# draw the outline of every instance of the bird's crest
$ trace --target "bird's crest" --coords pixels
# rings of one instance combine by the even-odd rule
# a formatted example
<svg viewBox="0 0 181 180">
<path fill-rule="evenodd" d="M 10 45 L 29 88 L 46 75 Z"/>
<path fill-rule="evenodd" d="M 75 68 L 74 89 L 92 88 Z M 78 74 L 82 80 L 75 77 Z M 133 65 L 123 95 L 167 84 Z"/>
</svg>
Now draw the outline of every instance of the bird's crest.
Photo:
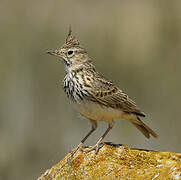
<svg viewBox="0 0 181 180">
<path fill-rule="evenodd" d="M 66 47 L 75 46 L 79 46 L 80 44 L 78 40 L 72 35 L 72 30 L 70 25 L 69 28 L 69 29 L 67 37 L 65 42 L 63 46 Z"/>
</svg>

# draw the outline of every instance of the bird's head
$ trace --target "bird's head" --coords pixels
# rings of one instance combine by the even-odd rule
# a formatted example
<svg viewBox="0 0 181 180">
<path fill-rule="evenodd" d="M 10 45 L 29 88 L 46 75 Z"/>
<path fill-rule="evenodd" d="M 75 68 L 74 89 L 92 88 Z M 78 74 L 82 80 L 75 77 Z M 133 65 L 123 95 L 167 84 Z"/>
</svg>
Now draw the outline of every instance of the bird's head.
<svg viewBox="0 0 181 180">
<path fill-rule="evenodd" d="M 87 53 L 83 47 L 81 46 L 80 45 L 79 41 L 72 35 L 72 31 L 70 26 L 69 29 L 68 35 L 65 42 L 61 47 L 54 50 L 48 50 L 47 53 L 51 55 L 53 55 L 59 57 L 64 62 L 66 69 L 72 68 L 80 65 L 89 60 L 88 54 Z"/>
</svg>

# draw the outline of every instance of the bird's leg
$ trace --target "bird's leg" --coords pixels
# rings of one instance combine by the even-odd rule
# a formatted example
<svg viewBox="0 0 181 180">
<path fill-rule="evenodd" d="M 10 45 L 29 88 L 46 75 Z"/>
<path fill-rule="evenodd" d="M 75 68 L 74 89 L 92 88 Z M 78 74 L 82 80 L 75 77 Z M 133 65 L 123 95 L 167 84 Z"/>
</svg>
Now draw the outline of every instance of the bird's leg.
<svg viewBox="0 0 181 180">
<path fill-rule="evenodd" d="M 97 154 L 99 150 L 102 146 L 102 142 L 105 137 L 108 133 L 113 127 L 114 126 L 114 122 L 113 120 L 110 124 L 109 122 L 109 125 L 106 131 L 105 132 L 100 138 L 95 145 L 89 148 L 86 152 L 91 152 L 89 151 L 95 150 L 96 155 Z"/>
<path fill-rule="evenodd" d="M 86 136 L 82 139 L 80 143 L 71 153 L 72 157 L 79 149 L 82 149 L 83 144 L 92 133 L 96 130 L 97 126 L 97 122 L 93 120 L 90 120 L 91 124 L 92 124 L 92 128 L 91 129 Z"/>
</svg>

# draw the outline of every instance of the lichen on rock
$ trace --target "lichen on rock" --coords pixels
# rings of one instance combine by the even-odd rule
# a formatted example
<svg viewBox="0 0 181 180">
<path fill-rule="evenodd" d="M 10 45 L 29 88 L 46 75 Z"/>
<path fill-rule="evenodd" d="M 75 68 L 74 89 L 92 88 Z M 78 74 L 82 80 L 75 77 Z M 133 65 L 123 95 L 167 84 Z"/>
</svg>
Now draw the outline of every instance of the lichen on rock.
<svg viewBox="0 0 181 180">
<path fill-rule="evenodd" d="M 94 180 L 98 179 L 102 180 L 119 179 L 140 179 L 152 180 L 156 179 L 165 180 L 170 179 L 177 180 L 181 179 L 181 154 L 177 153 L 163 152 L 150 151 L 148 150 L 130 149 L 128 146 L 122 145 L 105 144 L 99 151 L 96 155 L 93 151 L 86 153 L 79 151 L 72 157 L 70 153 L 65 156 L 63 160 L 62 160 L 50 169 L 49 169 L 37 180 L 66 180 L 81 179 Z"/>
</svg>

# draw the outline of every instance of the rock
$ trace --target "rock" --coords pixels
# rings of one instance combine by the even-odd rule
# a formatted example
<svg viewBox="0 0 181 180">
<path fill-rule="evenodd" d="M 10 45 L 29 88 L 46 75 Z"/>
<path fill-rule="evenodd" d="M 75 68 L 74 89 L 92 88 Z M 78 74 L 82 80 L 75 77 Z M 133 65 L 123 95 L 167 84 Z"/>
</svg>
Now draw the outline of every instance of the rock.
<svg viewBox="0 0 181 180">
<path fill-rule="evenodd" d="M 65 158 L 51 168 L 46 171 L 38 180 L 54 180 L 89 179 L 93 180 L 100 179 L 104 179 L 108 180 L 113 179 L 141 179 L 152 180 L 156 179 L 165 180 L 170 179 L 177 180 L 181 179 L 181 154 L 176 153 L 164 152 L 159 152 L 147 150 L 134 149 L 130 149 L 128 146 L 122 145 L 105 144 L 99 151 L 97 155 L 95 155 L 94 151 L 88 153 L 84 153 L 81 151 L 77 152 L 72 158 L 69 152 L 65 157 Z"/>
</svg>

